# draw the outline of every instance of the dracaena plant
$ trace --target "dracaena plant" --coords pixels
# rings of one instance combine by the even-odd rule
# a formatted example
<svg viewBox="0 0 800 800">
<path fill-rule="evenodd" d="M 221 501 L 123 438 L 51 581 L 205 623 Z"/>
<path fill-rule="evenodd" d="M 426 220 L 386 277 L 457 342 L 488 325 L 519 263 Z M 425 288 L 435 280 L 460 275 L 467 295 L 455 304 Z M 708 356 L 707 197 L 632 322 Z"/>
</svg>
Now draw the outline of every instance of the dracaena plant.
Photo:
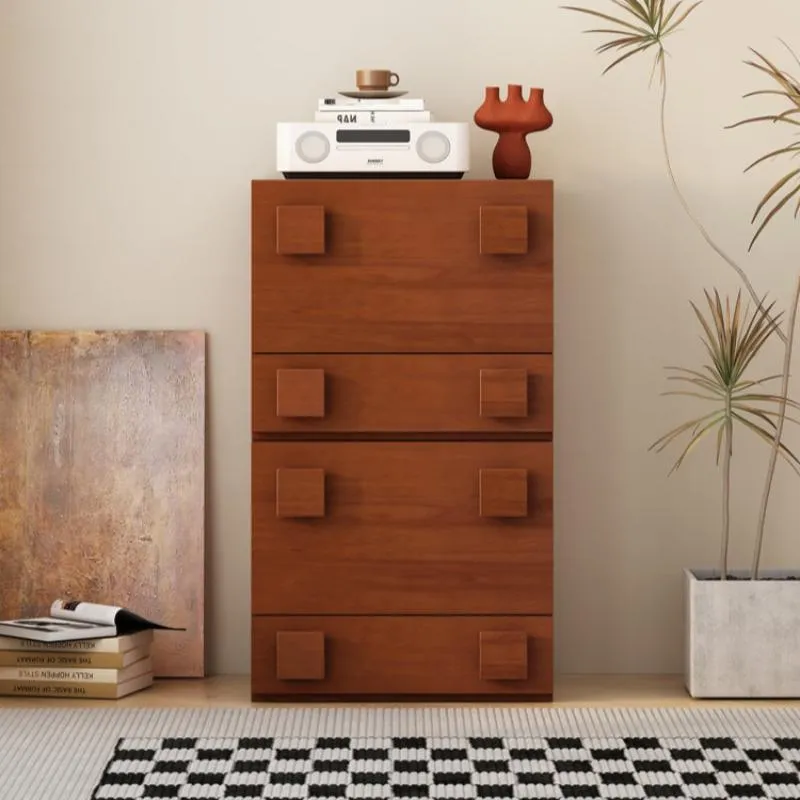
<svg viewBox="0 0 800 800">
<path fill-rule="evenodd" d="M 702 0 L 689 4 L 682 0 L 669 4 L 664 0 L 609 0 L 616 8 L 611 7 L 607 13 L 594 9 L 575 6 L 564 6 L 568 9 L 590 15 L 602 21 L 605 27 L 591 29 L 586 32 L 603 34 L 608 40 L 597 48 L 598 53 L 614 52 L 617 56 L 604 70 L 604 74 L 631 57 L 655 49 L 653 69 L 665 69 L 665 50 L 664 43 L 668 36 L 676 32 L 693 11 L 701 4 Z"/>
<path fill-rule="evenodd" d="M 779 457 L 783 456 L 796 466 L 782 440 L 787 407 L 794 404 L 787 398 L 797 309 L 800 298 L 800 277 L 785 326 L 782 314 L 773 314 L 774 304 L 765 306 L 742 266 L 718 245 L 691 207 L 680 186 L 673 168 L 666 124 L 668 91 L 667 42 L 702 4 L 703 0 L 596 0 L 595 7 L 569 6 L 564 7 L 599 20 L 603 24 L 586 32 L 603 36 L 605 41 L 596 48 L 599 54 L 612 54 L 612 61 L 603 69 L 604 74 L 641 55 L 652 55 L 651 80 L 657 75 L 660 89 L 660 133 L 667 174 L 680 205 L 712 251 L 735 271 L 753 302 L 752 312 L 770 332 L 780 339 L 784 349 L 782 373 L 769 379 L 781 380 L 780 387 L 771 398 L 772 409 L 762 412 L 757 435 L 770 441 L 771 449 L 759 510 L 752 564 L 751 578 L 758 579 L 767 512 L 775 469 Z M 796 137 L 800 129 L 800 81 L 753 49 L 756 59 L 745 62 L 772 81 L 769 87 L 751 92 L 744 96 L 767 95 L 781 100 L 783 107 L 774 113 L 745 119 L 731 126 L 768 122 L 790 128 Z M 775 216 L 796 199 L 795 217 L 800 216 L 800 169 L 793 166 L 767 191 L 757 206 L 750 223 L 758 226 L 750 242 L 750 250 Z M 748 170 L 771 160 L 791 158 L 800 154 L 800 143 L 793 140 L 781 148 L 765 153 L 748 166 Z M 727 423 L 715 427 L 723 445 L 734 422 L 745 424 L 733 416 L 732 406 Z M 712 311 L 714 326 L 704 327 L 707 348 L 711 346 L 710 333 L 716 331 L 719 308 L 715 301 Z M 723 528 L 723 552 L 727 552 L 727 515 Z M 678 464 L 697 442 L 693 438 Z M 719 578 L 726 579 L 724 558 Z M 672 441 L 659 440 L 656 449 Z M 750 424 L 754 424 L 752 415 L 744 415 Z M 698 433 L 692 424 L 684 430 Z M 723 327 L 727 324 L 724 313 L 721 318 Z M 800 63 L 786 44 L 796 63 Z"/>
<path fill-rule="evenodd" d="M 787 71 L 783 70 L 762 54 L 751 48 L 757 60 L 746 60 L 746 64 L 770 78 L 770 87 L 749 92 L 744 97 L 767 96 L 780 98 L 783 108 L 779 111 L 745 119 L 729 127 L 733 128 L 752 123 L 768 123 L 788 127 L 793 139 L 782 147 L 762 155 L 750 164 L 745 171 L 750 170 L 770 160 L 793 158 L 800 155 L 800 113 L 800 81 Z M 750 250 L 760 235 L 775 216 L 795 200 L 794 217 L 800 216 L 800 167 L 788 169 L 766 193 L 755 210 L 751 222 L 759 224 L 750 244 Z M 784 46 L 799 67 L 800 60 L 785 41 Z"/>
<path fill-rule="evenodd" d="M 740 292 L 732 306 L 729 298 L 723 303 L 716 289 L 713 294 L 704 293 L 708 309 L 706 315 L 692 302 L 692 308 L 701 326 L 701 336 L 708 358 L 701 370 L 668 366 L 671 381 L 677 382 L 682 388 L 667 391 L 662 394 L 685 396 L 711 405 L 711 410 L 676 427 L 654 442 L 650 449 L 660 452 L 681 439 L 687 440 L 671 471 L 678 469 L 688 455 L 704 438 L 716 435 L 716 457 L 718 466 L 722 458 L 722 529 L 720 563 L 720 576 L 727 575 L 728 546 L 730 529 L 730 487 L 734 432 L 743 429 L 772 445 L 779 426 L 786 420 L 785 404 L 798 409 L 798 404 L 780 395 L 764 391 L 763 387 L 782 376 L 774 375 L 755 380 L 748 377 L 753 361 L 774 333 L 782 315 L 773 313 L 775 303 L 743 306 Z M 800 461 L 786 445 L 780 442 L 777 453 L 800 475 Z"/>
</svg>

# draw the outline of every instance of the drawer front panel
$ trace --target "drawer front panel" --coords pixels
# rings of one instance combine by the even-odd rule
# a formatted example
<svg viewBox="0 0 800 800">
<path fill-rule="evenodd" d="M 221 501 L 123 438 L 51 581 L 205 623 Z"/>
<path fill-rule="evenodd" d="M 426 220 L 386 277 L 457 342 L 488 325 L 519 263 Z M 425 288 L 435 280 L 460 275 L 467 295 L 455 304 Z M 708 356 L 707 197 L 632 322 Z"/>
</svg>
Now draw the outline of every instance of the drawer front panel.
<svg viewBox="0 0 800 800">
<path fill-rule="evenodd" d="M 396 695 L 436 694 L 445 695 L 497 695 L 512 694 L 551 695 L 553 690 L 552 621 L 550 616 L 526 617 L 335 617 L 291 617 L 259 616 L 253 618 L 252 687 L 253 695 L 313 694 Z"/>
<path fill-rule="evenodd" d="M 553 187 L 550 181 L 254 181 L 252 200 L 252 337 L 254 353 L 319 352 L 365 353 L 388 352 L 552 352 Z"/>
<path fill-rule="evenodd" d="M 254 614 L 447 614 L 552 614 L 552 445 L 544 442 L 469 442 L 447 443 L 409 442 L 254 442 L 252 468 L 253 492 L 252 577 Z"/>
<path fill-rule="evenodd" d="M 318 355 L 257 355 L 253 357 L 252 382 L 253 432 L 258 433 L 283 432 L 374 432 L 378 433 L 493 432 L 551 432 L 553 403 L 552 356 L 508 355 L 413 355 L 366 355 L 354 356 Z"/>
</svg>

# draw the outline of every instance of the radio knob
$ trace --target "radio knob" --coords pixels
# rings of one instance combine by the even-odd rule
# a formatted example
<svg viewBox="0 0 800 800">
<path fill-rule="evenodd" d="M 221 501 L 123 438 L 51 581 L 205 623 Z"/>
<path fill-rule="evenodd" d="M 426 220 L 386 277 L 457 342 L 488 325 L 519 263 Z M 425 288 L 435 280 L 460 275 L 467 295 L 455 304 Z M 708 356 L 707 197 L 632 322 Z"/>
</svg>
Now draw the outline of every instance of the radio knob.
<svg viewBox="0 0 800 800">
<path fill-rule="evenodd" d="M 427 131 L 421 135 L 417 141 L 416 148 L 418 155 L 425 161 L 429 163 L 439 163 L 445 160 L 450 153 L 451 148 L 449 139 L 442 133 L 438 131 Z"/>
<path fill-rule="evenodd" d="M 330 149 L 330 144 L 326 136 L 322 133 L 318 131 L 307 131 L 298 138 L 295 145 L 296 152 L 300 159 L 308 163 L 318 163 L 324 160 L 329 155 Z"/>
</svg>

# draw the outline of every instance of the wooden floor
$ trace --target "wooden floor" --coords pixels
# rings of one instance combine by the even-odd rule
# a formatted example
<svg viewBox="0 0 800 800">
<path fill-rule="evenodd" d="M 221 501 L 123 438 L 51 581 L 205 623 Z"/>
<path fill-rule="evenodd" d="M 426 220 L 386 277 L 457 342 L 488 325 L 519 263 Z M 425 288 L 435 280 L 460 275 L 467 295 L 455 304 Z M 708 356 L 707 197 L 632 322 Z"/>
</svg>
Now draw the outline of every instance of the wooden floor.
<svg viewBox="0 0 800 800">
<path fill-rule="evenodd" d="M 557 678 L 554 703 L 514 704 L 527 706 L 558 707 L 727 707 L 740 706 L 755 707 L 800 706 L 800 700 L 695 700 L 686 693 L 681 675 L 566 675 Z M 95 700 L 0 697 L 0 708 L 74 707 L 126 707 L 149 708 L 180 707 L 265 707 L 294 705 L 290 703 L 253 703 L 250 699 L 250 676 L 216 676 L 203 679 L 162 679 L 149 689 L 119 700 Z M 374 704 L 358 703 L 359 706 L 401 706 L 469 705 L 455 702 L 420 704 L 382 702 Z M 341 703 L 316 703 L 320 706 L 345 705 Z M 493 705 L 504 705 L 499 698 Z"/>
</svg>

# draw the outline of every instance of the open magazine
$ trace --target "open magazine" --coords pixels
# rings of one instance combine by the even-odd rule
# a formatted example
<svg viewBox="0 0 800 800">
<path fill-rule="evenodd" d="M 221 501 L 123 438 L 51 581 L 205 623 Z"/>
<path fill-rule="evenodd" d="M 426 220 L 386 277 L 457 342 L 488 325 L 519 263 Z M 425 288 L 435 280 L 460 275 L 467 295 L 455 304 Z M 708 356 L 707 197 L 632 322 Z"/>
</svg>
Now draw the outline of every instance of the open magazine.
<svg viewBox="0 0 800 800">
<path fill-rule="evenodd" d="M 58 599 L 51 605 L 49 617 L 40 617 L 0 621 L 0 635 L 45 642 L 54 642 L 113 637 L 135 633 L 146 629 L 187 630 L 183 628 L 175 628 L 150 621 L 125 608 L 79 601 L 65 601 Z"/>
</svg>

